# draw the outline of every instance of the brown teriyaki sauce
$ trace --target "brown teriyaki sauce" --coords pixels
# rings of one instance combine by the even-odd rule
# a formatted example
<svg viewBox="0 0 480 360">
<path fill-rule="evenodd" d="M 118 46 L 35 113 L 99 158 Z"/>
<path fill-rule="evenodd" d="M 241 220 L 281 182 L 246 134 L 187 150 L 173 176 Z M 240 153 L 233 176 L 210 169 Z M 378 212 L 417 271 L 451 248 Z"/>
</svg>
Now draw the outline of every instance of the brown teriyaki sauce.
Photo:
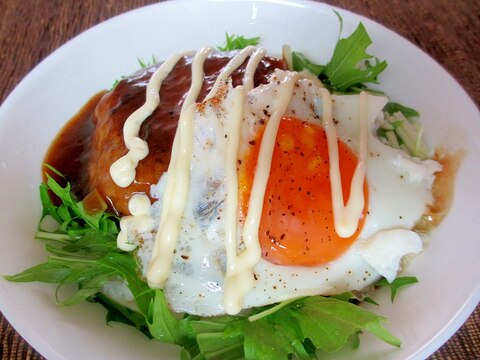
<svg viewBox="0 0 480 360">
<path fill-rule="evenodd" d="M 128 77 L 123 78 L 110 92 L 104 91 L 92 97 L 77 114 L 63 128 L 52 143 L 43 162 L 58 170 L 72 186 L 72 191 L 78 199 L 84 199 L 86 210 L 91 212 L 108 207 L 111 212 L 120 215 L 128 215 L 128 201 L 131 195 L 142 192 L 149 195 L 151 185 L 158 182 L 163 172 L 167 169 L 170 158 L 172 144 L 182 104 L 191 82 L 191 64 L 194 56 L 188 56 L 180 60 L 164 81 L 160 90 L 160 105 L 145 121 L 140 130 L 140 135 L 148 144 L 150 151 L 147 157 L 138 164 L 135 182 L 125 188 L 118 187 L 110 177 L 109 170 L 111 164 L 127 152 L 123 139 L 123 125 L 129 115 L 145 102 L 145 92 L 148 81 L 160 64 L 142 69 Z M 201 93 L 197 101 L 201 101 L 211 88 L 221 70 L 237 52 L 211 54 L 204 64 L 205 77 Z M 286 64 L 280 59 L 265 57 L 258 66 L 254 78 L 255 86 L 268 82 L 269 75 L 277 68 L 286 69 Z M 232 74 L 233 86 L 240 85 L 247 61 Z M 44 167 L 44 169 L 57 180 L 63 180 Z"/>
<path fill-rule="evenodd" d="M 101 91 L 88 100 L 87 102 L 74 117 L 67 122 L 51 143 L 49 148 L 44 158 L 43 164 L 49 165 L 63 174 L 64 178 L 60 177 L 53 171 L 46 166 L 42 166 L 42 171 L 43 181 L 47 180 L 46 174 L 52 177 L 64 187 L 68 181 L 71 185 L 71 189 L 73 193 L 78 199 L 82 199 L 87 195 L 88 183 L 89 182 L 87 168 L 90 157 L 91 138 L 95 127 L 93 121 L 95 109 L 106 91 Z"/>
</svg>

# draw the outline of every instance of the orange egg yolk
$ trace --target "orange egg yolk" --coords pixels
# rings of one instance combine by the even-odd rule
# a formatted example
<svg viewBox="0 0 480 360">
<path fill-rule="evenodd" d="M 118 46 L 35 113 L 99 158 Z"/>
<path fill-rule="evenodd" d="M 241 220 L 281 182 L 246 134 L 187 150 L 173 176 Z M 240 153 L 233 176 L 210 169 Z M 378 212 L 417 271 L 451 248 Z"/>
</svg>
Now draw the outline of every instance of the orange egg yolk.
<svg viewBox="0 0 480 360">
<path fill-rule="evenodd" d="M 285 265 L 316 266 L 334 260 L 347 250 L 354 241 L 362 228 L 368 203 L 368 191 L 366 181 L 364 186 L 365 206 L 356 233 L 348 238 L 341 238 L 335 232 L 333 215 L 331 190 L 329 176 L 330 167 L 327 141 L 325 131 L 319 126 L 290 117 L 283 117 L 280 123 L 273 154 L 270 175 L 265 194 L 259 236 L 263 258 L 274 264 Z M 240 218 L 244 219 L 248 209 L 248 202 L 253 181 L 263 130 L 256 135 L 258 139 L 250 142 L 250 147 L 239 168 Z M 338 140 L 340 168 L 344 201 L 348 199 L 351 181 L 357 164 L 357 157 L 347 145 Z"/>
</svg>

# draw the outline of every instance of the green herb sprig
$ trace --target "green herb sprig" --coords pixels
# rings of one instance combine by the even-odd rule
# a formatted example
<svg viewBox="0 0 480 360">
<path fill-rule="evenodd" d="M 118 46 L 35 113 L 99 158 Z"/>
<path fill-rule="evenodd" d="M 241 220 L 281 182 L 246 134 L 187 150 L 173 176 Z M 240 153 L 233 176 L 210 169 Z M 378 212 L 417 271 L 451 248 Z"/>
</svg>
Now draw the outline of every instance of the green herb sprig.
<svg viewBox="0 0 480 360">
<path fill-rule="evenodd" d="M 405 277 L 400 277 L 396 278 L 393 282 L 390 283 L 384 278 L 381 279 L 374 285 L 380 287 L 384 286 L 390 288 L 391 292 L 391 302 L 393 303 L 395 297 L 397 293 L 398 289 L 405 286 L 414 284 L 418 282 L 417 278 L 412 276 L 409 276 Z"/>
<path fill-rule="evenodd" d="M 378 60 L 366 52 L 372 41 L 362 23 L 360 23 L 354 32 L 346 38 L 339 39 L 334 50 L 332 57 L 326 65 L 315 64 L 299 52 L 292 52 L 292 60 L 293 70 L 298 71 L 307 70 L 319 78 L 329 90 L 344 93 L 356 93 L 368 89 L 365 83 L 378 83 L 377 78 L 379 74 L 385 70 L 387 66 L 387 62 Z"/>
<path fill-rule="evenodd" d="M 217 48 L 221 51 L 229 51 L 242 49 L 250 45 L 256 46 L 260 43 L 261 39 L 260 37 L 246 38 L 246 37 L 233 34 L 229 35 L 230 34 L 226 33 L 226 38 L 225 43 L 221 46 L 217 46 Z"/>
</svg>

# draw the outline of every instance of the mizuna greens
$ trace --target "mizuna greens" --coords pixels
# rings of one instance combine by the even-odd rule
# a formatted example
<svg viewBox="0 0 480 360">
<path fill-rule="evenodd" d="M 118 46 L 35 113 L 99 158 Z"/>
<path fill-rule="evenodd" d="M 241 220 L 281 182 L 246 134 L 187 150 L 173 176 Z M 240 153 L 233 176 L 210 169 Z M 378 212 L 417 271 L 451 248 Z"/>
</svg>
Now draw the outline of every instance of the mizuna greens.
<svg viewBox="0 0 480 360">
<path fill-rule="evenodd" d="M 331 297 L 317 296 L 299 298 L 282 303 L 249 310 L 236 316 L 202 317 L 185 314 L 182 318 L 170 313 L 162 290 L 151 289 L 141 277 L 134 254 L 118 250 L 116 243 L 116 237 L 119 231 L 118 218 L 106 212 L 106 205 L 93 214 L 85 212 L 83 202 L 72 195 L 70 183 L 62 186 L 48 174 L 46 182 L 40 185 L 40 195 L 43 211 L 36 237 L 46 242 L 46 249 L 49 253 L 47 261 L 14 275 L 4 277 L 8 280 L 18 282 L 30 282 L 34 281 L 57 284 L 57 303 L 63 306 L 72 305 L 84 301 L 99 303 L 107 309 L 106 322 L 115 321 L 133 326 L 149 337 L 165 343 L 182 345 L 182 359 L 288 359 L 294 356 L 300 359 L 316 358 L 316 351 L 334 352 L 348 345 L 355 347 L 359 344 L 358 334 L 366 331 L 394 346 L 400 346 L 400 341 L 380 325 L 385 319 L 358 306 L 359 295 L 350 292 Z M 365 52 L 371 41 L 364 27 L 361 23 L 351 36 L 339 40 L 330 62 L 325 65 L 314 64 L 301 53 L 292 52 L 293 69 L 299 71 L 306 69 L 313 73 L 332 91 L 352 93 L 367 89 L 365 83 L 376 83 L 378 75 L 387 67 L 387 62 L 376 59 L 374 64 L 370 64 L 371 56 Z M 106 296 L 104 286 L 111 281 L 123 282 L 129 287 L 134 299 L 134 306 L 128 307 Z M 227 34 L 226 45 L 221 50 L 232 50 L 259 43 L 259 38 L 248 39 Z M 399 287 L 416 282 L 416 278 L 400 278 L 391 284 L 381 280 L 377 286 L 389 285 L 392 291 L 392 301 Z M 400 113 L 407 117 L 419 115 L 414 111 L 397 104 L 390 104 L 386 112 Z M 68 284 L 75 284 L 78 290 L 66 298 L 60 298 L 58 290 Z M 60 200 L 59 204 L 52 200 L 51 193 Z M 54 228 L 45 226 L 49 222 L 55 223 Z M 376 303 L 367 297 L 360 300 Z"/>
<path fill-rule="evenodd" d="M 221 51 L 229 51 L 242 49 L 250 45 L 258 45 L 260 42 L 261 38 L 259 37 L 247 38 L 243 36 L 238 36 L 234 34 L 229 35 L 227 31 L 226 35 L 225 33 L 226 37 L 225 43 L 221 46 L 217 46 L 217 48 Z"/>
<path fill-rule="evenodd" d="M 235 359 L 240 358 L 287 359 L 290 353 L 301 359 L 313 359 L 317 349 L 332 353 L 349 344 L 356 344 L 358 333 L 368 331 L 391 345 L 400 346 L 400 341 L 380 325 L 385 319 L 356 305 L 358 299 L 352 292 L 333 297 L 313 296 L 255 309 L 238 316 L 225 316 L 206 318 L 186 314 L 181 320 L 173 315 L 168 308 L 162 291 L 152 289 L 139 277 L 135 258 L 131 253 L 123 252 L 116 247 L 116 236 L 118 232 L 117 219 L 103 211 L 88 215 L 83 209 L 82 201 L 76 201 L 70 191 L 70 183 L 63 187 L 49 175 L 46 182 L 40 186 L 41 199 L 43 207 L 42 221 L 51 217 L 61 225 L 54 231 L 47 232 L 39 228 L 36 238 L 46 241 L 46 248 L 49 253 L 47 261 L 15 275 L 5 276 L 7 280 L 18 282 L 30 282 L 34 281 L 58 284 L 58 289 L 67 284 L 78 284 L 78 290 L 66 299 L 57 299 L 58 305 L 72 305 L 85 301 L 101 303 L 107 310 L 106 322 L 118 321 L 135 327 L 149 337 L 167 343 L 177 344 L 183 347 L 183 359 Z M 133 310 L 107 297 L 102 290 L 107 281 L 125 281 L 133 295 L 137 309 Z M 62 201 L 61 205 L 55 205 L 48 194 L 49 190 Z M 398 286 L 389 284 L 395 291 Z"/>
</svg>

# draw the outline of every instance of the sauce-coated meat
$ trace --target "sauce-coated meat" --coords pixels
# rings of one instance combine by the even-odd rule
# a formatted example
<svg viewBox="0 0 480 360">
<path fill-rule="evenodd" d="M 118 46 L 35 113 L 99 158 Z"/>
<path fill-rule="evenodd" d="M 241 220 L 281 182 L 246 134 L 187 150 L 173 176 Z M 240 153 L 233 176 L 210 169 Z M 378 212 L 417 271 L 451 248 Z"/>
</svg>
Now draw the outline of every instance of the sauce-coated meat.
<svg viewBox="0 0 480 360">
<path fill-rule="evenodd" d="M 128 214 L 128 199 L 132 194 L 142 192 L 149 194 L 151 184 L 156 184 L 169 163 L 172 145 L 183 100 L 190 86 L 192 57 L 184 57 L 163 82 L 160 92 L 160 105 L 143 124 L 140 130 L 140 137 L 148 142 L 149 154 L 145 159 L 139 162 L 134 183 L 125 188 L 118 187 L 110 177 L 109 169 L 111 164 L 127 152 L 123 138 L 123 125 L 128 116 L 144 104 L 145 98 L 145 90 L 149 80 L 158 65 L 144 69 L 120 81 L 114 89 L 104 95 L 98 103 L 93 114 L 88 111 L 88 105 L 76 119 L 77 126 L 69 126 L 84 137 L 91 131 L 91 140 L 78 142 L 85 145 L 84 149 L 78 148 L 68 156 L 76 156 L 86 160 L 73 169 L 65 170 L 62 161 L 49 161 L 48 154 L 45 161 L 64 173 L 70 182 L 83 184 L 81 189 L 74 189 L 81 198 L 94 190 L 104 199 L 112 210 L 121 215 Z M 204 65 L 205 78 L 202 90 L 197 101 L 201 101 L 211 88 L 220 71 L 235 53 L 211 54 Z M 258 67 L 254 79 L 255 85 L 267 82 L 268 75 L 276 68 L 286 68 L 281 60 L 265 57 Z M 241 84 L 245 64 L 234 72 L 232 77 L 234 86 Z M 53 144 L 49 154 L 65 152 L 58 138 Z M 68 136 L 69 125 L 62 132 Z M 78 128 L 86 129 L 79 133 Z M 69 137 L 76 137 L 71 132 Z"/>
</svg>

